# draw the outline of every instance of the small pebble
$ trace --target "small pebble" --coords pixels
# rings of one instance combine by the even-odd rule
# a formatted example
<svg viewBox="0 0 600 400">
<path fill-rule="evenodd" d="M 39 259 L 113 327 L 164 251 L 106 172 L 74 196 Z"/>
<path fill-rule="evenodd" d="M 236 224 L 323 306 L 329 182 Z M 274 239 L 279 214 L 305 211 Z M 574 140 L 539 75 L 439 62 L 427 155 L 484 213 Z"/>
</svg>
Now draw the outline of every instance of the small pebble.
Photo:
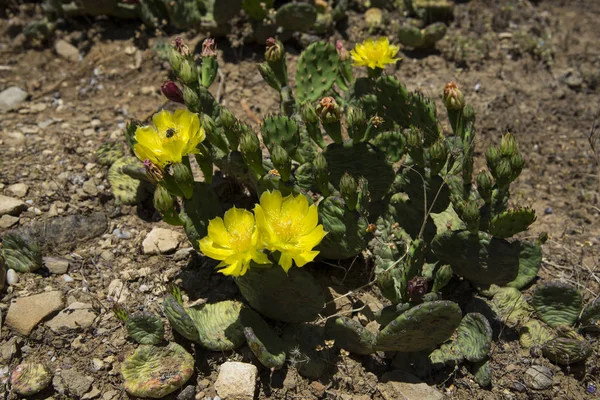
<svg viewBox="0 0 600 400">
<path fill-rule="evenodd" d="M 112 233 L 113 235 L 114 236 L 119 239 L 129 239 L 131 238 L 131 234 L 129 232 L 125 231 L 121 231 L 121 230 L 117 228 L 115 229 L 114 229 Z"/>
<path fill-rule="evenodd" d="M 69 282 L 73 282 L 74 280 L 74 279 L 70 277 L 71 276 L 65 274 L 63 277 L 64 281 L 68 283 Z"/>
<path fill-rule="evenodd" d="M 553 209 L 551 207 L 547 207 L 546 209 L 545 207 L 544 213 L 547 215 L 549 215 L 553 213 Z"/>
<path fill-rule="evenodd" d="M 9 269 L 6 274 L 6 281 L 10 286 L 17 284 L 19 280 L 19 277 L 16 271 L 12 269 Z"/>
<path fill-rule="evenodd" d="M 474 90 L 476 91 L 474 92 L 479 92 L 481 88 L 481 84 L 479 83 L 478 82 L 475 86 Z"/>
</svg>

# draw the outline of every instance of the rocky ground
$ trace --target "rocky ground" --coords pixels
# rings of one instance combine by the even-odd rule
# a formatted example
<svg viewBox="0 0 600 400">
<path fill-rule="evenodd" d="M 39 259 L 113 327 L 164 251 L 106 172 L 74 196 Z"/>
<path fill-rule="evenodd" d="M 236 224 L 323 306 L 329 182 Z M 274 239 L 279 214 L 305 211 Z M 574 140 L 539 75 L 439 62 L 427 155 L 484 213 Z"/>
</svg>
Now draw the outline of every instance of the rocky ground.
<svg viewBox="0 0 600 400">
<path fill-rule="evenodd" d="M 147 201 L 135 206 L 116 205 L 107 177 L 107 169 L 98 163 L 93 152 L 107 139 L 123 140 L 124 125 L 132 119 L 145 120 L 162 106 L 173 108 L 157 90 L 168 73 L 152 46 L 165 39 L 116 20 L 74 21 L 60 30 L 56 41 L 42 49 L 25 49 L 13 34 L 18 20 L 0 19 L 0 99 L 0 235 L 15 229 L 32 229 L 41 241 L 45 268 L 35 273 L 7 272 L 7 285 L 0 302 L 0 397 L 8 399 L 18 398 L 6 386 L 10 372 L 22 362 L 45 364 L 50 371 L 48 389 L 32 398 L 125 400 L 120 369 L 123 359 L 136 347 L 110 309 L 117 303 L 132 311 L 143 310 L 159 313 L 168 282 L 180 284 L 191 299 L 223 300 L 238 295 L 234 283 L 213 271 L 190 247 L 182 231 L 163 223 Z M 533 206 L 539 218 L 527 235 L 534 237 L 544 230 L 551 236 L 544 249 L 541 279 L 560 279 L 578 286 L 588 301 L 600 295 L 599 242 L 600 159 L 595 148 L 599 132 L 600 84 L 600 4 L 595 1 L 510 1 L 513 8 L 500 6 L 495 1 L 476 0 L 458 5 L 451 31 L 433 53 L 406 51 L 394 73 L 408 86 L 438 100 L 445 82 L 457 81 L 477 113 L 478 148 L 484 148 L 508 130 L 515 134 L 528 162 L 523 173 L 512 189 L 517 204 Z M 272 374 L 253 360 L 248 348 L 234 353 L 211 353 L 181 341 L 196 358 L 196 371 L 185 387 L 170 398 L 185 399 L 231 398 L 231 391 L 239 390 L 252 398 L 305 399 L 443 399 L 572 399 L 595 398 L 600 374 L 598 341 L 588 362 L 561 368 L 520 348 L 515 338 L 501 337 L 492 347 L 494 377 L 492 389 L 481 390 L 464 368 L 423 383 L 400 371 L 397 363 L 381 354 L 360 357 L 343 354 L 331 361 L 325 378 L 313 381 L 301 377 L 292 366 Z M 260 47 L 230 48 L 224 38 L 218 42 L 220 63 L 224 78 L 211 89 L 228 108 L 249 124 L 278 109 L 278 98 L 261 79 L 255 63 L 263 58 Z M 369 273 L 354 267 L 347 279 L 343 267 L 320 272 L 323 284 L 340 294 L 367 283 Z M 373 312 L 382 307 L 381 297 L 371 288 L 336 302 L 334 312 L 363 304 Z M 360 15 L 352 14 L 343 36 L 349 46 L 369 35 Z M 289 61 L 295 65 L 299 49 L 289 45 Z M 198 44 L 203 37 L 187 35 L 187 43 Z"/>
</svg>

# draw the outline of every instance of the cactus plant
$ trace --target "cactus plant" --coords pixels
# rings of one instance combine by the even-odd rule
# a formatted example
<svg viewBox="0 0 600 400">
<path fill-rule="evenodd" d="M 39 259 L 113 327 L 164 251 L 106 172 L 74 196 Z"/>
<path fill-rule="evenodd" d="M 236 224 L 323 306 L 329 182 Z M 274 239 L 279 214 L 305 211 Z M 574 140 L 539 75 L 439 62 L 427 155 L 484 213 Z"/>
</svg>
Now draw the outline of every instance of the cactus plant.
<svg viewBox="0 0 600 400">
<path fill-rule="evenodd" d="M 241 324 L 244 328 L 244 334 L 249 347 L 260 362 L 266 367 L 275 370 L 283 367 L 286 359 L 285 347 L 282 341 L 260 315 L 248 308 L 244 308 L 240 314 L 240 320 Z"/>
<path fill-rule="evenodd" d="M 146 312 L 140 312 L 128 316 L 125 323 L 129 336 L 137 342 L 141 344 L 155 345 L 163 341 L 164 333 L 164 326 L 162 320 L 154 314 Z"/>
<path fill-rule="evenodd" d="M 398 39 L 400 43 L 407 47 L 410 47 L 416 49 L 430 49 L 434 48 L 436 43 L 442 39 L 443 39 L 447 32 L 447 26 L 441 22 L 436 22 L 422 29 L 416 27 L 409 24 L 403 25 L 398 29 Z"/>
<path fill-rule="evenodd" d="M 3 237 L 0 249 L 5 265 L 7 269 L 12 269 L 18 272 L 33 272 L 42 267 L 42 255 L 41 250 L 35 238 L 30 237 L 25 235 L 21 236 L 13 233 L 8 233 Z"/>
<path fill-rule="evenodd" d="M 43 364 L 35 363 L 21 363 L 15 367 L 10 376 L 10 383 L 13 391 L 17 394 L 23 396 L 31 396 L 44 390 L 50 383 L 52 379 L 52 375 Z"/>
<path fill-rule="evenodd" d="M 142 345 L 135 350 L 133 354 L 126 358 L 121 367 L 121 373 L 124 380 L 123 387 L 128 394 L 138 397 L 161 398 L 179 389 L 184 385 L 194 372 L 194 358 L 181 346 L 176 343 L 170 343 L 163 347 L 159 347 L 151 345 Z"/>
<path fill-rule="evenodd" d="M 577 321 L 582 308 L 582 300 L 580 292 L 575 288 L 570 285 L 555 281 L 543 284 L 537 287 L 534 293 L 532 301 L 533 306 L 541 319 L 551 327 L 557 327 L 561 325 L 573 326 Z"/>
</svg>

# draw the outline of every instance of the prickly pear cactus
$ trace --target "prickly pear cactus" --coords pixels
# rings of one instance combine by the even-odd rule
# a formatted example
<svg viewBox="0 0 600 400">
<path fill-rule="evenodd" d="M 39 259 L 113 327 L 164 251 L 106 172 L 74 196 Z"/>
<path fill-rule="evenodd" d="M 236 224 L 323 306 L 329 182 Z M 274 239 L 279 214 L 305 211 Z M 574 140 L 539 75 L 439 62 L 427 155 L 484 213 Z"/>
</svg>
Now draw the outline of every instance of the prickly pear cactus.
<svg viewBox="0 0 600 400">
<path fill-rule="evenodd" d="M 161 398 L 176 391 L 184 385 L 194 372 L 194 359 L 181 345 L 174 343 L 170 343 L 164 347 L 159 347 L 151 345 L 140 345 L 131 356 L 127 357 L 121 366 L 121 373 L 124 379 L 123 386 L 126 392 L 130 395 L 138 397 Z"/>
<path fill-rule="evenodd" d="M 294 268 L 290 269 L 287 274 L 279 266 L 269 268 L 252 268 L 244 275 L 236 278 L 236 282 L 242 295 L 250 305 L 253 308 L 261 314 L 272 319 L 292 323 L 311 321 L 315 319 L 324 307 L 325 299 L 323 291 L 309 272 L 302 269 Z"/>
<path fill-rule="evenodd" d="M 118 204 L 135 205 L 144 198 L 143 183 L 139 180 L 133 178 L 123 172 L 123 169 L 129 167 L 142 167 L 140 161 L 133 157 L 123 157 L 114 161 L 108 172 L 108 180 L 111 186 L 111 190 Z"/>
<path fill-rule="evenodd" d="M 221 351 L 232 350 L 241 346 L 245 342 L 245 338 L 242 325 L 240 323 L 240 313 L 243 306 L 240 302 L 234 301 L 223 301 L 212 304 L 206 304 L 200 307 L 192 307 L 186 310 L 193 321 L 198 331 L 198 342 L 207 349 L 214 351 Z"/>
<path fill-rule="evenodd" d="M 462 319 L 457 331 L 457 344 L 466 360 L 472 362 L 479 362 L 485 360 L 489 355 L 492 339 L 492 330 L 488 320 L 482 314 L 476 313 L 469 313 Z"/>
<path fill-rule="evenodd" d="M 33 363 L 23 363 L 16 366 L 11 375 L 10 379 L 12 390 L 17 394 L 23 396 L 28 396 L 33 395 L 42 391 L 49 385 L 53 377 L 43 364 Z"/>
<path fill-rule="evenodd" d="M 98 163 L 104 166 L 110 166 L 118 160 L 126 155 L 124 149 L 123 143 L 115 141 L 108 141 L 99 146 L 95 153 L 95 157 Z"/>
<path fill-rule="evenodd" d="M 288 363 L 293 367 L 297 368 L 300 375 L 310 379 L 319 379 L 325 372 L 328 366 L 329 352 L 329 346 L 327 346 L 323 327 L 307 323 L 302 323 L 298 324 L 288 324 L 283 330 L 282 337 L 288 356 Z"/>
<path fill-rule="evenodd" d="M 21 236 L 9 233 L 3 237 L 0 249 L 7 269 L 13 269 L 18 272 L 32 272 L 37 270 L 42 267 L 42 254 L 39 246 L 36 240 L 27 236 Z"/>
<path fill-rule="evenodd" d="M 553 333 L 549 328 L 539 321 L 535 320 L 530 320 L 521 327 L 519 339 L 521 346 L 527 349 L 532 348 L 539 348 L 554 337 Z"/>
<path fill-rule="evenodd" d="M 376 350 L 406 352 L 419 351 L 431 348 L 448 339 L 460 324 L 462 313 L 458 304 L 448 301 L 434 301 L 415 306 L 402 314 L 380 331 L 375 343 Z"/>
<path fill-rule="evenodd" d="M 340 62 L 339 56 L 333 44 L 317 42 L 310 45 L 303 51 L 298 61 L 296 80 L 297 89 L 296 96 L 299 103 L 307 102 L 314 102 L 324 96 L 332 87 L 338 78 L 338 74 Z"/>
<path fill-rule="evenodd" d="M 542 349 L 542 354 L 551 361 L 559 365 L 567 365 L 576 363 L 586 359 L 592 353 L 592 346 L 587 340 L 573 331 L 571 334 L 555 338 L 543 344 Z"/>
<path fill-rule="evenodd" d="M 283 5 L 276 10 L 275 20 L 277 25 L 286 29 L 287 30 L 297 32 L 304 32 L 310 30 L 317 20 L 317 10 L 313 5 L 306 3 L 289 3 Z"/>
<path fill-rule="evenodd" d="M 519 268 L 517 276 L 514 280 L 506 284 L 506 286 L 515 288 L 520 290 L 523 289 L 533 282 L 537 276 L 542 259 L 542 252 L 540 242 L 532 242 L 518 241 L 519 249 Z"/>
<path fill-rule="evenodd" d="M 492 236 L 500 238 L 508 238 L 513 236 L 518 233 L 525 231 L 536 219 L 535 212 L 532 208 L 524 207 L 519 209 L 509 210 L 501 213 L 495 216 L 490 222 L 489 231 Z"/>
<path fill-rule="evenodd" d="M 556 281 L 551 281 L 537 287 L 532 299 L 533 306 L 541 319 L 551 327 L 555 328 L 561 325 L 573 326 L 577 321 L 582 308 L 582 298 L 580 292 L 574 287 L 568 284 Z"/>
<path fill-rule="evenodd" d="M 152 345 L 162 342 L 164 335 L 164 325 L 161 319 L 157 315 L 146 312 L 142 312 L 129 315 L 125 323 L 129 336 L 137 342 L 141 344 L 148 344 Z"/>
<path fill-rule="evenodd" d="M 530 315 L 532 312 L 531 308 L 524 298 L 520 291 L 514 288 L 505 287 L 507 288 L 496 288 L 493 295 L 492 304 L 494 310 L 503 323 L 510 327 L 515 327 L 528 320 Z"/>
<path fill-rule="evenodd" d="M 244 308 L 240 314 L 240 321 L 243 328 L 245 337 L 249 347 L 257 358 L 265 367 L 276 370 L 284 366 L 286 358 L 285 347 L 281 339 L 265 321 L 255 312 L 248 308 Z"/>
<path fill-rule="evenodd" d="M 325 325 L 325 334 L 327 338 L 335 340 L 336 346 L 347 350 L 353 353 L 361 355 L 366 354 L 370 354 L 374 352 L 374 346 L 376 338 L 375 334 L 365 328 L 357 321 L 347 317 L 330 318 Z"/>
<path fill-rule="evenodd" d="M 581 313 L 580 322 L 581 325 L 584 330 L 592 332 L 600 332 L 600 299 L 596 299 L 585 307 Z"/>
<path fill-rule="evenodd" d="M 199 334 L 194 322 L 180 303 L 173 295 L 170 294 L 165 297 L 163 304 L 163 311 L 173 329 L 185 338 L 191 341 L 198 342 L 199 340 Z"/>
</svg>

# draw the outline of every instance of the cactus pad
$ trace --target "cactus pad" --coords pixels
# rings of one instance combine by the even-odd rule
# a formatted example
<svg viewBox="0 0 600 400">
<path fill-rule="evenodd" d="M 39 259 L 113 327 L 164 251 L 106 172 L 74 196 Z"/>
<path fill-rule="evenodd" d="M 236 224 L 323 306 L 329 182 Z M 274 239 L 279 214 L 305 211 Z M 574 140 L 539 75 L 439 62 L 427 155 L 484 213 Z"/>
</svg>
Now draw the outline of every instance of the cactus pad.
<svg viewBox="0 0 600 400">
<path fill-rule="evenodd" d="M 494 217 L 490 222 L 489 227 L 489 231 L 494 237 L 503 238 L 508 238 L 518 233 L 525 231 L 536 219 L 535 210 L 525 207 L 512 210 L 505 211 Z"/>
<path fill-rule="evenodd" d="M 247 341 L 248 345 L 259 361 L 266 367 L 272 369 L 279 369 L 283 367 L 286 359 L 285 349 L 283 343 L 270 326 L 266 323 L 262 317 L 252 310 L 246 307 L 241 310 L 240 317 L 240 321 L 244 329 L 244 334 Z"/>
<path fill-rule="evenodd" d="M 457 337 L 456 341 L 465 359 L 471 362 L 479 362 L 485 360 L 488 356 L 490 351 L 492 339 L 492 329 L 487 319 L 482 314 L 476 313 L 468 313 L 462 320 L 457 330 Z"/>
<path fill-rule="evenodd" d="M 463 353 L 461 349 L 456 341 L 451 341 L 451 342 L 442 344 L 438 349 L 436 349 L 429 354 L 429 360 L 430 364 L 433 369 L 441 369 L 447 366 L 456 366 L 464 361 L 464 357 Z"/>
<path fill-rule="evenodd" d="M 384 132 L 376 136 L 371 142 L 375 146 L 386 154 L 390 162 L 394 163 L 399 161 L 405 153 L 405 138 L 400 131 L 389 131 L 388 132 Z"/>
<path fill-rule="evenodd" d="M 2 244 L 0 248 L 0 252 L 5 262 L 6 269 L 12 269 L 18 272 L 32 272 L 38 270 L 42 265 L 42 254 L 39 246 L 36 240 L 27 236 L 20 236 L 16 234 L 9 233 L 4 236 L 2 240 Z"/>
<path fill-rule="evenodd" d="M 339 190 L 339 183 L 342 176 L 347 173 L 357 180 L 361 177 L 365 177 L 368 182 L 371 201 L 379 200 L 385 196 L 394 180 L 394 170 L 387 160 L 386 154 L 368 143 L 360 143 L 353 145 L 349 143 L 342 144 L 331 144 L 322 152 L 326 160 L 330 174 L 330 182 Z M 370 165 L 366 170 L 363 165 Z"/>
<path fill-rule="evenodd" d="M 141 313 L 136 313 L 129 316 L 125 323 L 129 336 L 137 342 L 141 344 L 158 344 L 163 340 L 164 334 L 164 326 L 162 321 L 157 315 L 150 313 L 145 312 Z"/>
<path fill-rule="evenodd" d="M 122 142 L 112 141 L 108 141 L 101 144 L 95 153 L 95 157 L 98 163 L 104 166 L 110 166 L 119 159 L 126 155 L 123 146 Z"/>
<path fill-rule="evenodd" d="M 540 347 L 545 343 L 554 338 L 554 336 L 551 330 L 542 323 L 536 320 L 530 320 L 521 327 L 519 334 L 520 334 L 519 339 L 521 346 L 525 348 Z"/>
<path fill-rule="evenodd" d="M 319 204 L 319 216 L 325 230 L 328 234 L 324 237 L 318 248 L 322 257 L 333 259 L 345 259 L 353 257 L 361 253 L 367 247 L 367 232 L 368 222 L 356 211 L 350 211 L 344 205 L 343 199 L 336 197 L 328 197 Z"/>
<path fill-rule="evenodd" d="M 304 32 L 310 29 L 315 24 L 317 17 L 317 10 L 313 5 L 305 3 L 289 3 L 283 5 L 277 9 L 277 12 L 275 16 L 275 20 L 277 25 L 291 31 L 298 32 Z"/>
<path fill-rule="evenodd" d="M 421 304 L 403 313 L 388 325 L 379 333 L 375 345 L 375 350 L 410 352 L 423 350 L 434 347 L 448 339 L 459 325 L 462 315 L 460 308 L 457 304 L 450 301 L 434 301 Z"/>
<path fill-rule="evenodd" d="M 582 326 L 585 330 L 592 331 L 600 332 L 600 299 L 596 299 L 591 303 L 586 306 L 583 311 L 580 318 L 580 322 Z"/>
<path fill-rule="evenodd" d="M 257 21 L 261 21 L 267 17 L 269 9 L 273 7 L 273 0 L 243 0 L 242 5 L 243 9 L 250 18 Z"/>
<path fill-rule="evenodd" d="M 325 302 L 324 293 L 311 274 L 305 270 L 297 268 L 291 268 L 287 274 L 278 265 L 270 268 L 252 268 L 244 275 L 236 278 L 236 282 L 242 295 L 250 305 L 254 309 L 264 316 L 277 320 L 291 323 L 309 321 L 314 320 L 321 311 Z"/>
<path fill-rule="evenodd" d="M 592 350 L 591 344 L 582 337 L 558 337 L 545 343 L 542 348 L 542 354 L 552 362 L 561 365 L 567 365 L 576 363 L 586 359 L 591 354 Z"/>
<path fill-rule="evenodd" d="M 449 231 L 435 237 L 432 243 L 432 249 L 436 256 L 450 265 L 455 273 L 464 277 L 476 284 L 485 285 L 493 284 L 502 285 L 512 281 L 517 277 L 519 269 L 519 247 L 502 239 L 493 238 L 482 232 L 478 234 L 472 234 L 468 231 Z"/>
<path fill-rule="evenodd" d="M 514 327 L 528 320 L 532 310 L 531 309 L 521 293 L 518 289 L 505 287 L 507 288 L 497 288 L 492 299 L 492 305 L 494 310 L 500 319 L 509 327 Z"/>
<path fill-rule="evenodd" d="M 582 308 L 582 297 L 580 292 L 574 287 L 568 284 L 556 281 L 551 281 L 537 287 L 533 295 L 532 302 L 533 306 L 541 319 L 551 327 L 555 328 L 561 325 L 566 325 L 570 326 L 574 325 L 577 321 Z"/>
<path fill-rule="evenodd" d="M 291 366 L 295 367 L 302 376 L 312 379 L 317 379 L 322 376 L 328 365 L 327 361 L 328 349 L 325 342 L 324 329 L 323 327 L 307 323 L 291 324 L 286 326 L 282 334 L 282 339 L 286 347 L 288 355 L 288 362 Z"/>
<path fill-rule="evenodd" d="M 336 346 L 347 350 L 353 353 L 361 355 L 370 354 L 374 352 L 373 346 L 376 338 L 375 335 L 364 327 L 357 321 L 347 317 L 340 317 L 336 318 L 330 318 L 325 325 L 325 334 L 327 338 L 335 340 Z"/>
<path fill-rule="evenodd" d="M 46 388 L 50 383 L 52 379 L 52 376 L 48 370 L 42 364 L 26 363 L 21 363 L 13 371 L 10 378 L 12 389 L 15 393 L 24 396 L 29 396 L 40 392 Z"/>
<path fill-rule="evenodd" d="M 492 381 L 492 368 L 491 363 L 489 358 L 485 358 L 484 360 L 477 362 L 473 364 L 472 372 L 474 376 L 476 382 L 482 387 L 487 387 L 491 385 Z"/>
<path fill-rule="evenodd" d="M 119 159 L 114 162 L 110 168 L 108 174 L 108 180 L 111 186 L 111 190 L 115 198 L 116 202 L 120 204 L 133 205 L 137 204 L 140 199 L 141 201 L 139 194 L 142 189 L 140 181 L 133 178 L 123 172 L 123 168 L 129 166 L 137 167 L 141 165 L 140 161 L 136 158 L 128 156 Z"/>
<path fill-rule="evenodd" d="M 540 264 L 542 260 L 542 252 L 540 244 L 536 242 L 529 242 L 519 241 L 518 243 L 520 251 L 519 252 L 519 268 L 517 277 L 512 281 L 505 285 L 507 286 L 516 288 L 520 290 L 524 288 L 532 282 L 537 276 Z"/>
<path fill-rule="evenodd" d="M 442 265 L 435 273 L 434 281 L 431 292 L 435 293 L 439 291 L 449 283 L 453 276 L 452 268 L 448 265 Z"/>
<path fill-rule="evenodd" d="M 199 342 L 198 331 L 194 323 L 194 322 L 184 309 L 175 298 L 175 297 L 170 294 L 164 298 L 163 307 L 164 313 L 173 329 L 190 341 Z"/>
<path fill-rule="evenodd" d="M 128 394 L 138 397 L 161 398 L 181 388 L 194 372 L 194 358 L 181 346 L 175 343 L 170 343 L 164 347 L 148 345 L 141 345 L 132 355 L 125 359 L 121 367 L 121 372 L 124 379 L 123 387 Z"/>
<path fill-rule="evenodd" d="M 274 143 L 284 148 L 290 156 L 294 154 L 300 142 L 299 128 L 296 122 L 292 119 L 288 117 L 271 115 L 264 118 L 261 128 L 264 143 L 271 153 Z"/>
<path fill-rule="evenodd" d="M 194 322 L 198 331 L 198 342 L 207 349 L 214 351 L 223 351 L 236 349 L 245 343 L 245 338 L 242 325 L 240 323 L 240 313 L 243 306 L 241 302 L 228 300 L 216 303 L 208 304 L 198 307 L 192 307 L 186 310 L 188 314 Z"/>
<path fill-rule="evenodd" d="M 302 103 L 306 101 L 314 102 L 324 96 L 332 87 L 338 78 L 340 61 L 339 57 L 334 45 L 327 43 L 321 43 L 317 42 L 310 45 L 302 52 L 298 61 L 296 77 L 297 90 L 296 94 L 298 102 Z"/>
</svg>

